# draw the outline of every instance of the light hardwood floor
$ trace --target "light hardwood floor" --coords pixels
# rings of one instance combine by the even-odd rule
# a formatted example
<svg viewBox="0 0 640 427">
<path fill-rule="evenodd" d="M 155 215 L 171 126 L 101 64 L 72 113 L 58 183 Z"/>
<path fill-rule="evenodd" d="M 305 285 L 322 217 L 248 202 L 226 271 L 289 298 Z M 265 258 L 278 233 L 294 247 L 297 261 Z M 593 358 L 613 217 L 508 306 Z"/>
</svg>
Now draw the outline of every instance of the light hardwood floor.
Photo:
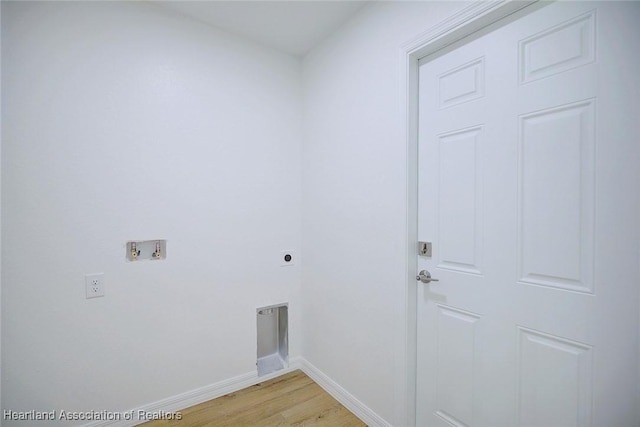
<svg viewBox="0 0 640 427">
<path fill-rule="evenodd" d="M 287 374 L 201 404 L 179 411 L 182 416 L 182 420 L 159 420 L 141 424 L 146 427 L 189 426 L 218 426 L 222 427 L 249 426 L 336 426 L 343 427 L 367 426 L 301 371 L 297 370 Z"/>
</svg>

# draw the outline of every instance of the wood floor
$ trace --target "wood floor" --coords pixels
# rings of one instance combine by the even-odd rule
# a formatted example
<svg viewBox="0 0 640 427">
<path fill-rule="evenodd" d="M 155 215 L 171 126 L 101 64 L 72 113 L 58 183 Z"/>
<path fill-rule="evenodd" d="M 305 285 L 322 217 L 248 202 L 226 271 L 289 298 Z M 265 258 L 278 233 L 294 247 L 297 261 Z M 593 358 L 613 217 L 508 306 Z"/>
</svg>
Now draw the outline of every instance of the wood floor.
<svg viewBox="0 0 640 427">
<path fill-rule="evenodd" d="M 141 424 L 147 427 L 190 426 L 218 426 L 222 427 L 249 426 L 338 426 L 342 427 L 353 426 L 367 426 L 327 393 L 300 370 L 296 371 L 198 405 L 179 411 L 182 416 L 182 420 L 159 420 Z"/>
</svg>

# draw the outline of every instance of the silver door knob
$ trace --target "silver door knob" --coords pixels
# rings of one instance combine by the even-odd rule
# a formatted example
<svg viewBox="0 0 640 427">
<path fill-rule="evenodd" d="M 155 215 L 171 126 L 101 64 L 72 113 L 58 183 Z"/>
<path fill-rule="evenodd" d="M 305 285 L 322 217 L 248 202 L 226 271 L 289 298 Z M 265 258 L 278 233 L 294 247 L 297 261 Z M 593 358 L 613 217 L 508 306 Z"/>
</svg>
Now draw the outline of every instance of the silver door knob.
<svg viewBox="0 0 640 427">
<path fill-rule="evenodd" d="M 431 282 L 439 281 L 439 279 L 432 278 L 430 272 L 427 270 L 421 270 L 416 278 L 416 280 L 422 281 L 420 282 L 424 283 L 428 283 L 427 284 Z"/>
</svg>

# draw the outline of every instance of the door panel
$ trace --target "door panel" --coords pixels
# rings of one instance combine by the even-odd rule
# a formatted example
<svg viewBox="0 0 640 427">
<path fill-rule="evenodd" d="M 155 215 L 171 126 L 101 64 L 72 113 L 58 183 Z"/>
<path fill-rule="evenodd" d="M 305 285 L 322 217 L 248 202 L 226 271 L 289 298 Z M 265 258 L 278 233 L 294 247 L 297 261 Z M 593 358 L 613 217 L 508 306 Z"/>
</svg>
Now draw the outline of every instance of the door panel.
<svg viewBox="0 0 640 427">
<path fill-rule="evenodd" d="M 520 116 L 518 140 L 519 160 L 518 237 L 518 280 L 522 283 L 593 293 L 594 209 L 594 120 L 595 100 L 589 100 L 560 106 Z"/>
<path fill-rule="evenodd" d="M 638 324 L 640 271 L 638 180 L 638 63 L 640 4 L 632 2 L 560 2 L 533 9 L 420 61 L 420 79 L 418 240 L 433 242 L 433 257 L 419 257 L 418 270 L 427 269 L 440 281 L 418 285 L 418 338 L 417 421 L 419 426 L 633 426 L 638 424 Z"/>
<path fill-rule="evenodd" d="M 518 381 L 518 425 L 527 426 L 578 426 L 591 425 L 591 419 L 593 351 L 591 346 L 525 328 L 518 327 L 518 360 L 517 371 L 519 375 Z"/>
<path fill-rule="evenodd" d="M 438 165 L 439 169 L 438 202 L 438 229 L 441 246 L 438 252 L 439 267 L 454 271 L 480 274 L 482 253 L 481 212 L 479 208 L 482 201 L 481 165 L 478 160 L 482 128 L 478 126 L 438 136 Z M 455 198 L 447 197 L 448 194 L 456 194 Z"/>
</svg>

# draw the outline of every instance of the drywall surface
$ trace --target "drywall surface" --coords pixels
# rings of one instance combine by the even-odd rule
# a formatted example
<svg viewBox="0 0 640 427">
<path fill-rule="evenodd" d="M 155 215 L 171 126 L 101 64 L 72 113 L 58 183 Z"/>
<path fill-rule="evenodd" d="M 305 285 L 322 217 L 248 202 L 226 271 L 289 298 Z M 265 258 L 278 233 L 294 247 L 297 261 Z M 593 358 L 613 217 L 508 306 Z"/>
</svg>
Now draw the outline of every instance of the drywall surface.
<svg viewBox="0 0 640 427">
<path fill-rule="evenodd" d="M 2 238 L 2 229 L 1 225 L 2 221 L 2 211 L 1 207 L 2 193 L 2 175 L 0 172 L 0 408 L 2 400 L 1 389 L 2 380 L 1 359 L 1 329 L 2 331 L 1 323 L 1 306 L 2 284 L 2 244 L 1 246 Z M 2 164 L 2 104 L 0 101 L 0 165 Z M 0 54 L 0 100 L 2 99 L 2 83 L 1 85 L 2 77 L 2 60 Z M 2 2 L 0 2 L 0 22 L 2 22 Z M 0 52 L 1 50 L 2 42 L 1 29 L 0 32 Z M 2 425 L 2 421 L 0 418 L 0 426 Z"/>
<path fill-rule="evenodd" d="M 301 62 L 142 2 L 2 2 L 2 407 L 13 411 L 123 411 L 256 370 L 256 308 L 289 301 L 291 356 L 299 355 L 299 266 L 280 267 L 280 251 L 300 249 L 300 184 Z M 126 241 L 167 239 L 166 261 L 125 261 Z M 106 297 L 85 300 L 84 274 L 105 273 Z"/>
<path fill-rule="evenodd" d="M 406 143 L 402 134 L 403 109 L 401 103 L 401 46 L 467 5 L 461 2 L 377 2 L 364 9 L 346 26 L 305 57 L 303 64 L 304 97 L 303 198 L 303 247 L 304 260 L 302 296 L 304 301 L 303 354 L 306 359 L 392 425 L 407 425 L 406 400 L 400 395 L 406 387 L 406 374 L 397 358 L 407 358 L 400 336 L 405 332 L 406 242 L 406 191 L 407 170 Z"/>
</svg>

